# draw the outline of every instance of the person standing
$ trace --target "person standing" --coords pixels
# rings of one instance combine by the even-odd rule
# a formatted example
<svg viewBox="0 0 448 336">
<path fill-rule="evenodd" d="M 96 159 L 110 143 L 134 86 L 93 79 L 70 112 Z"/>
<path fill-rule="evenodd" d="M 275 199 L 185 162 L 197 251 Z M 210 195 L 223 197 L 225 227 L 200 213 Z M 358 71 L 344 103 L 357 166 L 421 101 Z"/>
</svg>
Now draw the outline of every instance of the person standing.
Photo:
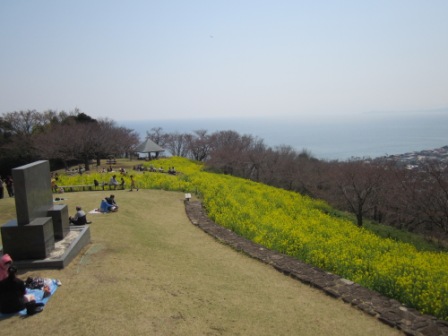
<svg viewBox="0 0 448 336">
<path fill-rule="evenodd" d="M 133 175 L 130 175 L 131 182 L 130 191 L 134 191 L 133 190 L 135 187 L 138 192 L 138 188 L 136 188 L 135 180 Z"/>
<path fill-rule="evenodd" d="M 56 179 L 53 177 L 51 177 L 51 188 L 53 192 L 57 192 L 58 187 L 56 183 Z"/>
<path fill-rule="evenodd" d="M 6 179 L 5 184 L 6 182 L 6 186 L 8 193 L 9 197 L 14 197 L 14 191 L 13 180 L 11 176 L 8 176 Z"/>
</svg>

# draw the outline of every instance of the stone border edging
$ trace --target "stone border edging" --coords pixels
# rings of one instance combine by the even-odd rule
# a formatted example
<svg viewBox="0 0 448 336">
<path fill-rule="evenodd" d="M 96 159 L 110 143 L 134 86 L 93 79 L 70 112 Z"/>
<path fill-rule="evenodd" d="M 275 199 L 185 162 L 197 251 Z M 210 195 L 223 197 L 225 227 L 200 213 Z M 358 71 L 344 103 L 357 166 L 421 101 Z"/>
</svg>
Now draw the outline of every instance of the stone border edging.
<svg viewBox="0 0 448 336">
<path fill-rule="evenodd" d="M 448 322 L 436 318 L 430 315 L 424 315 L 415 309 L 406 307 L 397 301 L 386 297 L 351 281 L 309 265 L 296 259 L 274 251 L 269 250 L 236 234 L 230 230 L 216 224 L 208 218 L 201 202 L 197 201 L 185 201 L 185 207 L 187 215 L 191 222 L 219 241 L 258 260 L 270 265 L 280 272 L 313 287 L 321 290 L 326 294 L 350 304 L 386 324 L 402 331 L 407 335 L 418 336 L 448 336 Z"/>
</svg>

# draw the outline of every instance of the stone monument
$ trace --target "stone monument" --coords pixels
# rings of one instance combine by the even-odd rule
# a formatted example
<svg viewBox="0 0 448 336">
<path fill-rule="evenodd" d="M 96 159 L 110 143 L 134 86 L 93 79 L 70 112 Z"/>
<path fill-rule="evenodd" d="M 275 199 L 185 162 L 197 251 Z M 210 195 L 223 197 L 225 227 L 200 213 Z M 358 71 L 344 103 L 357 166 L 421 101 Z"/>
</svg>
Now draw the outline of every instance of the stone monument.
<svg viewBox="0 0 448 336">
<path fill-rule="evenodd" d="M 54 205 L 51 185 L 49 161 L 39 161 L 13 169 L 12 173 L 14 182 L 16 211 L 17 219 L 9 221 L 1 227 L 3 246 L 3 253 L 9 253 L 16 264 L 31 268 L 41 268 L 46 267 L 55 268 L 63 268 L 84 246 L 90 242 L 90 231 L 88 226 L 71 228 L 69 224 L 67 205 Z M 71 238 L 70 244 L 65 244 L 65 251 L 56 257 L 52 256 L 56 244 L 64 241 L 69 234 L 72 236 L 77 235 L 76 239 Z"/>
</svg>

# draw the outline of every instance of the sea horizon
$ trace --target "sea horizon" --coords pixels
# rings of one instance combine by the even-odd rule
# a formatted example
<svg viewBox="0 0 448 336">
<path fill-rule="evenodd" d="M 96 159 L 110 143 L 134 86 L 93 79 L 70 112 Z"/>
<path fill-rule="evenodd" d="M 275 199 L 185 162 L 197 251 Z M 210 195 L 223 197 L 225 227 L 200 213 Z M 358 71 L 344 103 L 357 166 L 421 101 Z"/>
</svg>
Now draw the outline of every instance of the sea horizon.
<svg viewBox="0 0 448 336">
<path fill-rule="evenodd" d="M 295 118 L 230 118 L 176 119 L 124 120 L 117 122 L 122 126 L 135 130 L 143 141 L 146 136 L 146 132 L 159 127 L 166 133 L 192 133 L 196 130 L 207 130 L 210 134 L 217 131 L 233 130 L 242 135 L 250 135 L 264 141 L 265 145 L 273 148 L 284 145 L 290 146 L 298 151 L 306 150 L 313 156 L 322 160 L 346 160 L 354 157 L 359 158 L 368 157 L 372 158 L 438 148 L 448 145 L 448 110 L 442 110 L 435 113 L 378 113 L 366 114 L 359 118 L 351 118 L 344 120 L 302 120 Z"/>
</svg>

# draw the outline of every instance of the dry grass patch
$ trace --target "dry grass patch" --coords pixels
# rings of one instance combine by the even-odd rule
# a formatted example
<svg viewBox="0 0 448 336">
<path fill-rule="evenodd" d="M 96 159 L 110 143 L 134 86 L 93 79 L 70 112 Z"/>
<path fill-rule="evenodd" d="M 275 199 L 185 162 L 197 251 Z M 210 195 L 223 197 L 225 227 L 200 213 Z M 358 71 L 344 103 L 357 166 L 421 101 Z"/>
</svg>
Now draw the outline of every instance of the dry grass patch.
<svg viewBox="0 0 448 336">
<path fill-rule="evenodd" d="M 222 245 L 190 223 L 185 213 L 182 193 L 141 190 L 137 192 L 121 191 L 114 192 L 121 211 L 111 214 L 87 215 L 91 223 L 92 243 L 64 270 L 29 271 L 21 274 L 22 278 L 35 275 L 58 278 L 64 283 L 49 302 L 43 313 L 26 319 L 15 317 L 1 321 L 2 333 L 13 335 L 32 333 L 38 335 L 282 335 L 401 335 L 398 331 L 391 329 L 369 316 L 279 273 L 270 267 Z M 64 193 L 71 214 L 78 203 L 88 211 L 98 206 L 106 192 Z M 0 222 L 4 223 L 9 219 L 14 202 L 0 199 Z"/>
</svg>

